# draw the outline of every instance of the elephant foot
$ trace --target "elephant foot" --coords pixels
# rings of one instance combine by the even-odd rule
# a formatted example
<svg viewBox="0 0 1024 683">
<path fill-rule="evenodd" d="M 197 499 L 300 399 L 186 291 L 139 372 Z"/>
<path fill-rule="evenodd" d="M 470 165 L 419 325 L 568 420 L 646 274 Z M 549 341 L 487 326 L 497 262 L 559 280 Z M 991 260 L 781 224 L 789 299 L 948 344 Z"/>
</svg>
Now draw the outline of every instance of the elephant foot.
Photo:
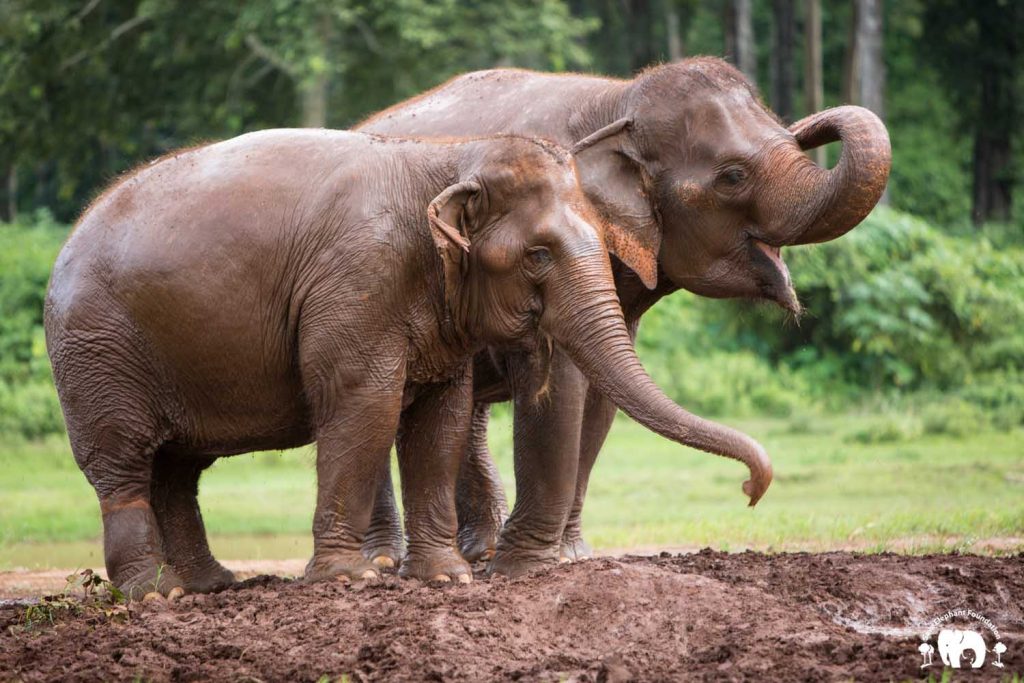
<svg viewBox="0 0 1024 683">
<path fill-rule="evenodd" d="M 399 566 L 405 553 L 405 545 L 400 528 L 390 528 L 378 530 L 371 530 L 367 535 L 362 546 L 362 556 L 379 568 L 394 568 Z"/>
<path fill-rule="evenodd" d="M 399 571 L 400 576 L 408 578 L 415 578 L 423 581 L 448 583 L 453 582 L 467 584 L 472 581 L 472 569 L 463 557 L 453 547 L 421 552 L 410 551 L 404 560 Z"/>
<path fill-rule="evenodd" d="M 548 551 L 534 551 L 526 552 L 514 549 L 504 549 L 499 547 L 488 565 L 487 570 L 488 575 L 515 578 L 556 566 L 559 562 L 559 555 L 557 546 Z"/>
<path fill-rule="evenodd" d="M 129 600 L 141 600 L 147 602 L 167 598 L 173 601 L 186 593 L 185 581 L 167 564 L 155 564 L 142 570 L 125 580 L 120 579 L 115 583 Z"/>
<path fill-rule="evenodd" d="M 572 562 L 590 559 L 593 557 L 593 551 L 590 545 L 577 533 L 571 535 L 567 533 L 561 543 L 559 554 L 559 562 Z"/>
<path fill-rule="evenodd" d="M 307 565 L 304 578 L 308 581 L 320 581 L 332 579 L 353 580 L 374 580 L 380 577 L 380 568 L 358 551 L 332 551 L 314 555 Z"/>
<path fill-rule="evenodd" d="M 457 537 L 458 546 L 462 555 L 468 562 L 487 561 L 494 557 L 502 525 L 492 519 L 471 522 L 460 525 Z"/>
<path fill-rule="evenodd" d="M 184 588 L 189 593 L 209 593 L 222 590 L 235 583 L 236 579 L 233 573 L 211 557 L 209 562 L 197 569 L 189 570 L 181 569 L 179 572 L 184 582 Z"/>
</svg>

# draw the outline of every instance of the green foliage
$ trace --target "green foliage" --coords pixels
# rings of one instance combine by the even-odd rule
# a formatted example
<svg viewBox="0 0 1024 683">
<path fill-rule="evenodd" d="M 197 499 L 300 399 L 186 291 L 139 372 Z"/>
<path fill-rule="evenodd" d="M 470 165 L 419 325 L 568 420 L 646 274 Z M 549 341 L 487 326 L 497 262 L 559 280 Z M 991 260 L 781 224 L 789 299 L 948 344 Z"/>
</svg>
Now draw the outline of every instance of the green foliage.
<svg viewBox="0 0 1024 683">
<path fill-rule="evenodd" d="M 66 227 L 55 223 L 46 211 L 40 211 L 33 219 L 12 225 L 0 225 L 0 432 L 20 434 L 30 438 L 61 431 L 63 424 L 60 407 L 52 385 L 42 323 L 43 303 L 50 271 L 56 255 L 67 233 Z"/>
<path fill-rule="evenodd" d="M 998 374 L 1018 372 L 1024 363 L 1024 249 L 1012 246 L 996 247 L 982 234 L 946 235 L 927 223 L 894 210 L 879 208 L 859 227 L 841 240 L 819 246 L 785 250 L 785 255 L 807 312 L 799 325 L 780 325 L 780 314 L 763 308 L 752 311 L 742 304 L 708 309 L 715 324 L 722 326 L 741 348 L 754 348 L 795 370 L 813 366 L 820 380 L 874 389 L 953 389 L 986 379 L 999 382 Z"/>
<path fill-rule="evenodd" d="M 986 413 L 976 405 L 954 397 L 925 406 L 921 416 L 925 433 L 932 434 L 943 434 L 960 438 L 974 435 L 986 429 L 990 423 L 989 419 Z"/>
</svg>

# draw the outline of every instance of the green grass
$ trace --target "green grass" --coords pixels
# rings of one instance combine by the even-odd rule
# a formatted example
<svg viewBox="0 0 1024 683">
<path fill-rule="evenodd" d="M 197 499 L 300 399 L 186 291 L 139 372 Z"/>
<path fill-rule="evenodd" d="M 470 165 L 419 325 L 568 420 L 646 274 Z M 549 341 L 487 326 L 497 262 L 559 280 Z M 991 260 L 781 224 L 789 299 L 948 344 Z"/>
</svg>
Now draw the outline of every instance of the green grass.
<svg viewBox="0 0 1024 683">
<path fill-rule="evenodd" d="M 888 433 L 892 419 L 868 414 L 815 418 L 811 426 L 791 419 L 724 420 L 760 439 L 773 458 L 776 480 L 757 508 L 749 509 L 739 487 L 747 472 L 741 464 L 677 446 L 620 417 L 597 464 L 590 488 L 584 521 L 587 537 L 598 550 L 652 549 L 709 546 L 729 550 L 751 549 L 774 550 L 854 548 L 863 550 L 1013 552 L 1024 551 L 1024 430 L 982 433 L 963 438 L 907 432 L 876 441 L 862 436 L 873 431 Z M 42 442 L 0 442 L 0 568 L 102 565 L 100 516 L 95 496 L 74 462 L 64 439 L 52 438 Z M 311 549 L 310 530 L 315 494 L 313 447 L 278 454 L 266 453 L 228 458 L 217 463 L 202 479 L 200 499 L 215 553 L 226 559 L 274 559 L 306 556 Z M 506 413 L 498 414 L 491 429 L 492 447 L 511 495 L 511 425 Z"/>
</svg>

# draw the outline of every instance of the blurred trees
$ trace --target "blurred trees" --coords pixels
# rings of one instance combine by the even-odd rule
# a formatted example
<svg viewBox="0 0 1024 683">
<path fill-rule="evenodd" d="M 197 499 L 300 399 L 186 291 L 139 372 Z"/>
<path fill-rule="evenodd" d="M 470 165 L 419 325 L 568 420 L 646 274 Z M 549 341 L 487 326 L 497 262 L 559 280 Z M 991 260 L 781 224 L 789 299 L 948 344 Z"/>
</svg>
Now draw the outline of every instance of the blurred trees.
<svg viewBox="0 0 1024 683">
<path fill-rule="evenodd" d="M 98 188 L 129 166 L 174 147 L 263 127 L 295 125 L 347 126 L 370 113 L 437 84 L 461 71 L 499 66 L 557 70 L 582 69 L 626 77 L 649 64 L 695 54 L 727 55 L 761 85 L 767 101 L 787 122 L 824 107 L 851 101 L 885 114 L 895 149 L 890 192 L 893 205 L 943 224 L 1011 220 L 1020 156 L 1024 3 L 1005 0 L 585 0 L 253 0 L 243 3 L 201 0 L 0 0 L 0 216 L 47 205 L 63 220 L 71 220 Z"/>
<path fill-rule="evenodd" d="M 1018 183 L 1018 170 L 1013 157 L 1014 144 L 1020 144 L 1022 88 L 1021 71 L 1024 64 L 1022 49 L 1024 38 L 1024 4 L 1005 0 L 974 0 L 968 3 L 951 0 L 939 0 L 929 3 L 924 15 L 923 53 L 938 66 L 941 79 L 957 109 L 961 125 L 973 134 L 973 165 L 972 217 L 976 225 L 991 220 L 1005 221 L 1011 217 L 1013 187 Z"/>
</svg>

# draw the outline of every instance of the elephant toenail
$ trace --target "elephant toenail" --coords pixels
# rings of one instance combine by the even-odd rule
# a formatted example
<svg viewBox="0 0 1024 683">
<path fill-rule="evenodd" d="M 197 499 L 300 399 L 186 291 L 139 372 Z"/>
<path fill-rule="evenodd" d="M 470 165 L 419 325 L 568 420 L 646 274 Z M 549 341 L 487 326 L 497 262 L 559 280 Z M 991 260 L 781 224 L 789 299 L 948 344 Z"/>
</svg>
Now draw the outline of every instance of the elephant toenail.
<svg viewBox="0 0 1024 683">
<path fill-rule="evenodd" d="M 361 579 L 374 579 L 378 577 L 378 572 L 373 569 L 366 569 L 361 575 Z"/>
<path fill-rule="evenodd" d="M 143 603 L 154 602 L 162 602 L 165 600 L 164 596 L 160 593 L 156 591 L 146 593 L 143 597 L 142 601 Z"/>
<path fill-rule="evenodd" d="M 373 558 L 372 563 L 377 566 L 383 568 L 394 568 L 396 563 L 394 559 L 387 556 L 381 555 Z"/>
<path fill-rule="evenodd" d="M 457 579 L 460 584 L 468 584 L 472 582 L 472 578 L 471 575 L 463 573 L 465 574 L 459 574 Z"/>
<path fill-rule="evenodd" d="M 447 575 L 443 574 L 439 574 L 435 576 L 430 580 L 436 582 L 449 583 L 453 580 Z"/>
<path fill-rule="evenodd" d="M 168 602 L 173 603 L 175 602 L 185 595 L 185 591 L 183 587 L 177 586 L 170 590 L 167 596 Z"/>
</svg>

